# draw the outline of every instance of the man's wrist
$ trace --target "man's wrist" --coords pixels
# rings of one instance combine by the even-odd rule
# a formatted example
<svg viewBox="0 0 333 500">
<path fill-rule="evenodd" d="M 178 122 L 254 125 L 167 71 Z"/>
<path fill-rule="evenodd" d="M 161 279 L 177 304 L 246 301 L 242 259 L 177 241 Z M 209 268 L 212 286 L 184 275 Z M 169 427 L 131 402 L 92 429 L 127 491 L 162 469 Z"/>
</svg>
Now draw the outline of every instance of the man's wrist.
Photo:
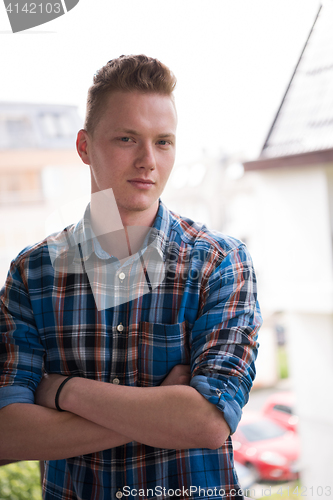
<svg viewBox="0 0 333 500">
<path fill-rule="evenodd" d="M 65 385 L 70 380 L 76 376 L 72 375 L 67 377 L 66 377 L 61 383 L 58 388 L 55 397 L 55 406 L 57 410 L 61 412 L 65 411 L 65 410 L 61 408 L 59 403 L 60 395 Z"/>
<path fill-rule="evenodd" d="M 59 400 L 59 404 L 62 410 L 76 414 L 82 416 L 81 413 L 82 406 L 85 406 L 90 399 L 88 395 L 91 390 L 91 385 L 102 383 L 93 380 L 78 376 L 74 376 L 66 383 L 61 391 Z M 90 419 L 85 416 L 84 418 Z"/>
</svg>

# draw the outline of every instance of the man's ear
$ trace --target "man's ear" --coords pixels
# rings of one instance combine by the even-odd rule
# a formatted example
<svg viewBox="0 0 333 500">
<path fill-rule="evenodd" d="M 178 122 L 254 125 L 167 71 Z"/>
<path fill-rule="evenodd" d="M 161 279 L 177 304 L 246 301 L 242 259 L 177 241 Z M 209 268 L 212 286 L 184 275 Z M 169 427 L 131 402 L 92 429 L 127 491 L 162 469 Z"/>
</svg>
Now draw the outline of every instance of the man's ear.
<svg viewBox="0 0 333 500">
<path fill-rule="evenodd" d="M 91 163 L 89 155 L 89 142 L 90 138 L 88 133 L 86 130 L 82 129 L 77 133 L 76 147 L 77 151 L 81 159 L 85 164 L 90 165 L 91 165 Z"/>
</svg>

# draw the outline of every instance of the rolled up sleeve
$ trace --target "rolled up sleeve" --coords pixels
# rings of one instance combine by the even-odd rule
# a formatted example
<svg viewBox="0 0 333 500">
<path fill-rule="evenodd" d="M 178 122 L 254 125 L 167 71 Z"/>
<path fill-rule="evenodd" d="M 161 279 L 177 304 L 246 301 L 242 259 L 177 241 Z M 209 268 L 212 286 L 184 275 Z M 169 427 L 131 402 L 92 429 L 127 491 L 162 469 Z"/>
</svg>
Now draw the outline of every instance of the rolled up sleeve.
<svg viewBox="0 0 333 500">
<path fill-rule="evenodd" d="M 0 293 L 0 409 L 12 403 L 34 403 L 34 393 L 42 375 L 43 358 L 44 352 L 35 323 L 28 291 L 19 267 L 12 263 L 6 282 Z"/>
<path fill-rule="evenodd" d="M 247 403 L 249 395 L 255 376 L 255 362 L 259 345 L 258 340 L 258 331 L 262 322 L 257 296 L 256 278 L 251 257 L 245 245 L 241 244 L 228 253 L 207 279 L 202 295 L 202 303 L 201 312 L 191 331 L 191 366 L 192 374 L 191 385 L 222 412 L 231 432 L 234 433 L 241 418 L 243 406 Z"/>
<path fill-rule="evenodd" d="M 0 387 L 0 409 L 13 403 L 23 403 L 34 404 L 34 393 L 29 389 L 25 387 L 21 387 L 16 385 L 5 387 Z"/>
</svg>

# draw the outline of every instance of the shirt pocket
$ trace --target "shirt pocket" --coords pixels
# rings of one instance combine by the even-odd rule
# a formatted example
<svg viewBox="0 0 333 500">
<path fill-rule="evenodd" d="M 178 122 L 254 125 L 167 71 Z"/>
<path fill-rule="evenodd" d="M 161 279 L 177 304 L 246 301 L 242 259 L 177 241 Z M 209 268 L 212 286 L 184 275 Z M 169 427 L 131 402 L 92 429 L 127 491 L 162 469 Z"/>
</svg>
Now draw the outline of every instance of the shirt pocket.
<svg viewBox="0 0 333 500">
<path fill-rule="evenodd" d="M 163 380 L 175 365 L 180 364 L 190 364 L 189 333 L 186 320 L 184 322 L 176 324 L 167 324 L 144 322 L 139 323 L 139 358 L 138 362 L 139 374 L 139 382 L 141 386 L 147 387 L 160 385 Z"/>
</svg>

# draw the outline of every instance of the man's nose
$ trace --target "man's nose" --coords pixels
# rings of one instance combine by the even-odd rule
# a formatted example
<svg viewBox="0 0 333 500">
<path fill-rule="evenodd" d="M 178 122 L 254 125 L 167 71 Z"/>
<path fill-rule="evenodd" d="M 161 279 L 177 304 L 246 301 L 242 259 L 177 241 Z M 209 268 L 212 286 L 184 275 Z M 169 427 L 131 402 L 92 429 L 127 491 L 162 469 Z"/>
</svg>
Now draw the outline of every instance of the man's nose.
<svg viewBox="0 0 333 500">
<path fill-rule="evenodd" d="M 136 164 L 137 168 L 143 168 L 147 169 L 152 170 L 156 168 L 156 160 L 153 145 L 149 144 L 143 144 L 140 149 L 138 153 L 138 158 L 137 156 Z"/>
</svg>

